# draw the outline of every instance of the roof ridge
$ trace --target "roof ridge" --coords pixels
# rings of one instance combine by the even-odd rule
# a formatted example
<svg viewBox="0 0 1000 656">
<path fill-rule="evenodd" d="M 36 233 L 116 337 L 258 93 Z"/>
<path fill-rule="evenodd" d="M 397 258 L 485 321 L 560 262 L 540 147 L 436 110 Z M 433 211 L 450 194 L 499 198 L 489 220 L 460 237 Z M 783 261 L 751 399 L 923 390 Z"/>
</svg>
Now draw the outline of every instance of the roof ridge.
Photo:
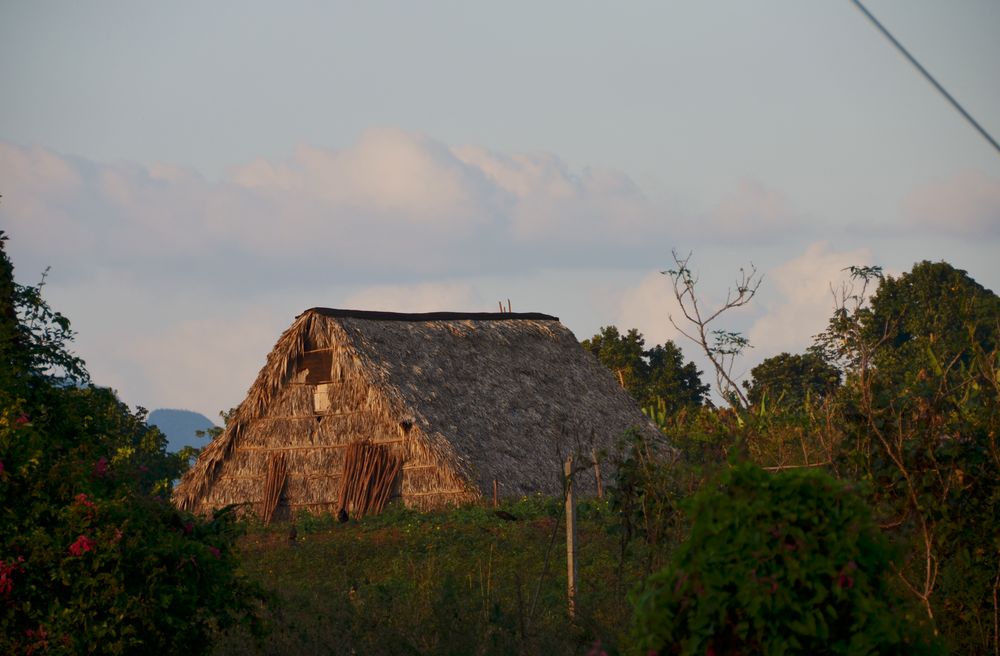
<svg viewBox="0 0 1000 656">
<path fill-rule="evenodd" d="M 364 310 L 312 307 L 301 314 L 314 313 L 333 318 L 354 318 L 387 321 L 413 321 L 411 322 L 450 320 L 487 320 L 491 321 L 516 320 L 540 320 L 559 321 L 558 317 L 536 312 L 519 313 L 509 312 L 453 312 L 449 311 L 416 313 L 406 313 Z"/>
</svg>

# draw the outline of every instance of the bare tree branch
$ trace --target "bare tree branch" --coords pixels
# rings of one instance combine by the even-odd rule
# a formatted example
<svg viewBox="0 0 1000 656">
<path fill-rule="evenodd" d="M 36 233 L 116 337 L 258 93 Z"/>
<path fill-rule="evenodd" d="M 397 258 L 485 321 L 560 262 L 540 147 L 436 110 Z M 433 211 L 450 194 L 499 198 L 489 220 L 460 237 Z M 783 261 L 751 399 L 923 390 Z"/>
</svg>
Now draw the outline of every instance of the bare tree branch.
<svg viewBox="0 0 1000 656">
<path fill-rule="evenodd" d="M 672 254 L 675 268 L 660 272 L 671 277 L 674 295 L 684 318 L 695 329 L 690 332 L 683 329 L 672 315 L 668 317 L 671 324 L 685 337 L 699 346 L 711 363 L 715 374 L 717 391 L 730 404 L 745 408 L 749 406 L 749 401 L 736 382 L 732 372 L 736 361 L 746 348 L 750 347 L 749 341 L 740 333 L 724 330 L 711 330 L 708 326 L 726 312 L 748 304 L 755 295 L 763 279 L 751 263 L 749 272 L 741 267 L 734 288 L 728 288 L 724 303 L 703 316 L 696 292 L 698 277 L 692 273 L 689 264 L 692 254 L 682 257 L 673 249 Z"/>
</svg>

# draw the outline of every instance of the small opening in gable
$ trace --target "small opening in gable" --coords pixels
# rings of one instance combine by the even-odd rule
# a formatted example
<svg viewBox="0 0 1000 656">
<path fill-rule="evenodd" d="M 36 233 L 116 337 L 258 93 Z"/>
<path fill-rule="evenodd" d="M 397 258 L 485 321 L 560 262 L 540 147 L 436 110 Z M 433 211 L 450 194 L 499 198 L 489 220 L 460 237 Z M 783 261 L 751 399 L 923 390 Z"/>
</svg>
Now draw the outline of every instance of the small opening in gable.
<svg viewBox="0 0 1000 656">
<path fill-rule="evenodd" d="M 332 385 L 324 383 L 316 385 L 313 395 L 313 410 L 314 414 L 324 414 L 329 412 L 331 408 L 330 394 Z"/>
</svg>

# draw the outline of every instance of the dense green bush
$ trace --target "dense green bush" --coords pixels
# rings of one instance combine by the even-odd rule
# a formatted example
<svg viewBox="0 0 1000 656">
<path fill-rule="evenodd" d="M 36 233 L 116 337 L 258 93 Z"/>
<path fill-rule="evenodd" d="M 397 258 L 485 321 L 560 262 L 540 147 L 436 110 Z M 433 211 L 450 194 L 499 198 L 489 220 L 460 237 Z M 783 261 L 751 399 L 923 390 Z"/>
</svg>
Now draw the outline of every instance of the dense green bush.
<svg viewBox="0 0 1000 656">
<path fill-rule="evenodd" d="M 817 470 L 798 470 L 772 474 L 748 463 L 734 467 L 694 497 L 690 511 L 694 519 L 690 537 L 679 547 L 669 567 L 652 576 L 636 597 L 634 633 L 642 653 L 677 654 L 840 654 L 929 653 L 933 650 L 921 631 L 920 612 L 903 602 L 890 583 L 890 555 L 886 540 L 872 521 L 869 510 L 850 488 Z"/>
</svg>

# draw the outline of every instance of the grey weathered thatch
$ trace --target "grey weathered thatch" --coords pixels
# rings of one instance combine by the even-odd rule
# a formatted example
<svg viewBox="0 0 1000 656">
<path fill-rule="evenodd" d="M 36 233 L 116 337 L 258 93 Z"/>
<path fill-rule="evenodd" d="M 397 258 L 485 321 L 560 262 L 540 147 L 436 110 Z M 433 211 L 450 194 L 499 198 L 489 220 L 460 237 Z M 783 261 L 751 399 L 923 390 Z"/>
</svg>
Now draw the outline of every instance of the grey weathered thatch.
<svg viewBox="0 0 1000 656">
<path fill-rule="evenodd" d="M 257 378 L 222 434 L 208 445 L 174 491 L 175 502 L 182 508 L 202 513 L 236 502 L 262 509 L 271 454 L 285 453 L 287 473 L 277 508 L 278 518 L 299 510 L 336 511 L 340 505 L 341 477 L 347 445 L 362 441 L 388 445 L 403 466 L 393 485 L 393 496 L 411 507 L 430 508 L 477 499 L 498 481 L 501 496 L 560 492 L 561 461 L 572 451 L 590 457 L 592 449 L 611 449 L 625 430 L 633 426 L 652 436 L 656 431 L 614 379 L 556 318 L 541 314 L 497 313 L 399 314 L 316 308 L 303 312 L 281 336 Z M 581 471 L 574 485 L 584 493 L 594 488 L 593 473 Z"/>
</svg>

